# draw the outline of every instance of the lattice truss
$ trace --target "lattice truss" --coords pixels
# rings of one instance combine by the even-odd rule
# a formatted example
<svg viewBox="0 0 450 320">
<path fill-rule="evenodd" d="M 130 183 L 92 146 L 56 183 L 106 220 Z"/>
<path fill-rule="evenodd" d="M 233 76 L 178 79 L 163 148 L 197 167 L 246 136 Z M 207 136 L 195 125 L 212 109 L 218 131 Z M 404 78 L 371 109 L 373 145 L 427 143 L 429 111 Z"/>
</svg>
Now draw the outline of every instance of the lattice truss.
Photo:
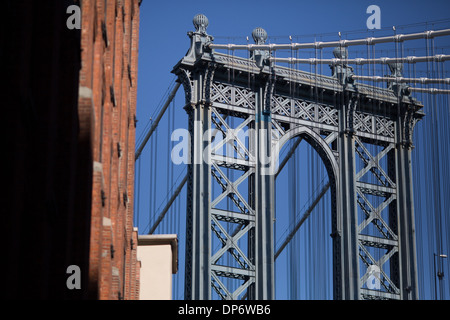
<svg viewBox="0 0 450 320">
<path fill-rule="evenodd" d="M 255 172 L 254 158 L 249 149 L 249 138 L 245 139 L 249 127 L 254 121 L 254 115 L 249 115 L 245 118 L 240 118 L 225 114 L 221 114 L 219 110 L 213 107 L 211 114 L 212 137 L 211 154 L 212 195 L 211 210 L 212 254 L 210 262 L 211 266 L 211 286 L 215 293 L 222 299 L 238 299 L 255 280 L 255 267 L 249 253 L 251 235 L 255 227 L 255 213 L 249 198 L 249 185 L 248 181 Z M 230 124 L 236 124 L 231 128 Z"/>
<path fill-rule="evenodd" d="M 392 168 L 394 159 L 393 154 L 395 147 L 394 143 L 383 143 L 379 145 L 370 144 L 357 137 L 355 141 L 356 165 L 357 163 L 356 185 L 358 209 L 358 246 L 360 262 L 360 273 L 361 299 L 400 299 L 400 292 L 398 285 L 398 263 L 397 258 L 399 247 L 397 229 L 395 201 L 397 197 L 397 190 Z"/>
<path fill-rule="evenodd" d="M 211 205 L 212 252 L 211 263 L 211 284 L 214 291 L 221 299 L 236 299 L 243 296 L 247 288 L 254 282 L 255 270 L 250 253 L 252 245 L 251 235 L 255 227 L 255 214 L 251 198 L 252 178 L 255 172 L 255 156 L 251 151 L 252 129 L 255 119 L 255 94 L 250 89 L 224 83 L 213 82 L 211 88 L 211 124 L 212 128 L 211 169 L 214 196 Z M 393 203 L 396 198 L 396 186 L 384 167 L 388 155 L 394 148 L 394 121 L 388 117 L 354 111 L 354 127 L 356 131 L 355 155 L 361 162 L 359 170 L 356 174 L 357 194 L 360 221 L 358 223 L 361 285 L 363 298 L 398 298 L 399 290 L 395 282 L 391 278 L 395 265 L 392 258 L 398 251 L 398 238 L 392 225 L 395 219 L 388 217 L 395 214 Z M 273 93 L 270 98 L 272 146 L 276 146 L 280 139 L 290 131 L 302 126 L 312 128 L 330 149 L 337 160 L 336 142 L 339 130 L 338 110 L 333 106 L 296 97 Z M 367 141 L 377 141 L 377 145 L 371 145 L 369 149 L 363 139 Z M 370 150 L 375 149 L 380 151 L 373 155 Z"/>
<path fill-rule="evenodd" d="M 254 183 L 255 163 L 255 157 L 252 146 L 254 140 L 255 104 L 255 93 L 249 89 L 223 83 L 213 82 L 211 88 L 211 123 L 212 129 L 211 168 L 213 199 L 211 205 L 212 250 L 211 265 L 211 284 L 214 291 L 221 299 L 236 299 L 245 295 L 246 290 L 255 280 L 255 268 L 251 254 L 254 245 L 252 236 L 255 226 L 255 214 L 252 195 L 252 183 Z M 315 123 L 319 128 L 323 123 L 330 131 L 322 130 L 324 140 L 331 145 L 337 136 L 337 111 L 330 106 L 321 105 L 308 101 L 273 95 L 271 99 L 271 143 L 273 149 L 279 141 L 289 130 L 302 125 Z M 277 120 L 276 115 L 284 116 Z"/>
<path fill-rule="evenodd" d="M 360 159 L 356 174 L 356 188 L 358 208 L 358 246 L 360 261 L 360 282 L 362 299 L 400 299 L 400 292 L 398 282 L 398 262 L 397 258 L 399 245 L 397 232 L 396 207 L 395 203 L 397 191 L 393 176 L 396 172 L 393 168 L 395 146 L 394 141 L 395 132 L 394 121 L 386 116 L 371 114 L 355 111 L 353 115 L 355 134 L 355 158 Z M 283 124 L 286 120 L 285 116 L 290 117 L 290 121 L 302 125 L 304 121 L 308 121 L 307 127 L 315 127 L 328 146 L 334 151 L 336 159 L 338 156 L 333 143 L 337 137 L 338 123 L 338 110 L 333 107 L 305 100 L 273 95 L 272 100 L 273 128 L 280 136 L 286 133 Z"/>
</svg>

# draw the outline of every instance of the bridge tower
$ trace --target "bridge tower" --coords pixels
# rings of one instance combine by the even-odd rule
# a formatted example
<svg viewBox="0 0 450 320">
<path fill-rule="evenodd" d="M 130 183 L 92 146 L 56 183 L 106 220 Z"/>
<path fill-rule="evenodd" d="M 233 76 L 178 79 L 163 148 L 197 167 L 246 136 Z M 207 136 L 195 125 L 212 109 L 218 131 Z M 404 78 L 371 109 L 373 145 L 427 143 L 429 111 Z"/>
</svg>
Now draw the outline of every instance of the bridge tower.
<svg viewBox="0 0 450 320">
<path fill-rule="evenodd" d="M 195 31 L 188 33 L 192 43 L 189 50 L 173 69 L 185 91 L 185 109 L 188 114 L 190 132 L 187 195 L 185 299 L 211 299 L 213 290 L 221 299 L 274 299 L 274 175 L 277 169 L 278 153 L 287 140 L 299 136 L 318 152 L 326 167 L 330 184 L 332 204 L 333 274 L 334 299 L 416 299 L 418 295 L 411 161 L 412 134 L 415 123 L 423 116 L 421 104 L 409 95 L 403 86 L 392 82 L 386 90 L 352 81 L 352 67 L 343 64 L 332 67 L 333 76 L 318 75 L 270 63 L 270 51 L 254 50 L 247 58 L 216 52 L 209 47 L 214 38 L 207 33 L 208 19 L 202 14 L 194 16 Z M 264 44 L 268 34 L 260 27 L 251 33 L 256 44 Z M 338 58 L 346 58 L 346 48 L 336 48 L 333 53 Z M 401 65 L 392 64 L 391 71 L 401 73 Z"/>
</svg>

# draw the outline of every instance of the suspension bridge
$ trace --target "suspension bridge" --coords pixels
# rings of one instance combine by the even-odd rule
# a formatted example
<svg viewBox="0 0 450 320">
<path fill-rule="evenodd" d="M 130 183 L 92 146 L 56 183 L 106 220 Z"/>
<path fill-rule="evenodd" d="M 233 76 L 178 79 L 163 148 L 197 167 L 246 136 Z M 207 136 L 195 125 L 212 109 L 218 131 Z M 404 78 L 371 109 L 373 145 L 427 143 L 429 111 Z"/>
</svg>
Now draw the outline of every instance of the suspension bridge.
<svg viewBox="0 0 450 320">
<path fill-rule="evenodd" d="M 281 296 L 290 299 L 392 299 L 449 298 L 449 264 L 446 258 L 450 248 L 449 186 L 450 106 L 448 98 L 450 91 L 448 42 L 450 30 L 445 28 L 399 34 L 394 27 L 391 35 L 344 40 L 339 32 L 333 41 L 294 42 L 291 36 L 286 43 L 267 43 L 269 36 L 263 28 L 255 28 L 252 33 L 253 43 L 247 38 L 241 44 L 217 43 L 207 31 L 209 20 L 199 13 L 193 20 L 195 31 L 188 32 L 191 43 L 186 54 L 173 68 L 174 79 L 137 141 L 136 158 L 135 224 L 141 233 L 173 233 L 178 235 L 180 243 L 180 271 L 174 282 L 174 299 L 275 299 Z M 181 102 L 175 99 L 181 86 L 185 91 Z M 277 287 L 282 282 L 284 291 L 281 295 Z"/>
</svg>

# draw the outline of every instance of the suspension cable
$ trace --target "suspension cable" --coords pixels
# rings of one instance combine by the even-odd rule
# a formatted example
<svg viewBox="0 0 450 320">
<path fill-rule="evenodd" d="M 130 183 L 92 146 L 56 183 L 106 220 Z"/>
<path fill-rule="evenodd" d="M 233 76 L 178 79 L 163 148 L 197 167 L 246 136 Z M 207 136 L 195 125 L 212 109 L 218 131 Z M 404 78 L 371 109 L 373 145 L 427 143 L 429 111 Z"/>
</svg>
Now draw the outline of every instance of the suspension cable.
<svg viewBox="0 0 450 320">
<path fill-rule="evenodd" d="M 398 83 L 413 83 L 428 84 L 432 83 L 439 84 L 450 84 L 450 78 L 427 78 L 423 77 L 419 78 L 415 78 L 393 77 L 371 76 L 362 76 L 352 75 L 351 77 L 355 80 L 371 81 L 378 82 L 394 81 Z"/>
<path fill-rule="evenodd" d="M 327 42 L 298 43 L 284 44 L 265 44 L 261 45 L 251 44 L 244 45 L 228 44 L 211 44 L 208 46 L 212 49 L 243 50 L 247 50 L 251 51 L 258 50 L 268 50 L 272 51 L 279 50 L 289 50 L 310 49 L 312 48 L 317 49 L 329 47 L 335 47 L 339 46 L 344 47 L 360 45 L 368 45 L 392 42 L 400 42 L 410 40 L 414 40 L 426 38 L 430 38 L 450 35 L 450 29 L 441 29 L 443 30 L 430 31 L 426 31 L 418 33 L 408 34 L 400 34 L 392 36 L 380 37 L 376 38 L 370 37 L 362 39 L 333 41 Z"/>
<path fill-rule="evenodd" d="M 450 94 L 450 90 L 434 88 L 424 88 L 408 87 L 408 90 L 418 92 L 420 92 L 432 94 Z"/>
<path fill-rule="evenodd" d="M 273 57 L 269 58 L 270 61 L 275 62 L 287 63 L 292 64 L 296 63 L 307 64 L 323 64 L 336 65 L 344 63 L 345 64 L 354 64 L 358 65 L 374 63 L 375 64 L 402 63 L 434 62 L 439 62 L 446 61 L 450 60 L 450 55 L 438 54 L 440 55 L 428 56 L 419 56 L 421 57 L 412 56 L 396 58 L 387 58 L 389 57 L 366 59 L 362 58 L 348 59 L 340 59 L 336 58 L 330 59 L 322 59 L 310 58 L 306 59 L 288 58 L 275 58 Z"/>
</svg>

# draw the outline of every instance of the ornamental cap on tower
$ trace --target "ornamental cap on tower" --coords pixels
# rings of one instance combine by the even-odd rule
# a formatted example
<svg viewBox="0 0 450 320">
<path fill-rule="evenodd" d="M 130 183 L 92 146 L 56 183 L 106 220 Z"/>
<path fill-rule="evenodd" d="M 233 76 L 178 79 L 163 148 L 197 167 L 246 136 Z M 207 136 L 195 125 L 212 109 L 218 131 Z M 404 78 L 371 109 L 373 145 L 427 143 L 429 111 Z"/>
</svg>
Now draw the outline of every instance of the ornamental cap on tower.
<svg viewBox="0 0 450 320">
<path fill-rule="evenodd" d="M 333 55 L 338 59 L 347 59 L 348 57 L 348 49 L 345 47 L 335 47 L 333 51 Z"/>
<path fill-rule="evenodd" d="M 402 77 L 403 65 L 403 63 L 394 62 L 391 62 L 387 63 L 390 70 L 392 74 L 392 76 L 398 77 Z"/>
<path fill-rule="evenodd" d="M 193 21 L 194 27 L 195 25 L 196 32 L 205 33 L 206 35 L 206 28 L 207 28 L 209 24 L 209 20 L 208 19 L 205 15 L 201 14 L 198 14 L 194 16 Z"/>
<path fill-rule="evenodd" d="M 194 26 L 196 30 L 194 32 L 190 31 L 187 33 L 191 40 L 191 46 L 185 57 L 185 59 L 193 61 L 197 59 L 205 53 L 210 53 L 212 52 L 208 45 L 213 42 L 214 37 L 207 34 L 206 30 L 209 24 L 209 20 L 204 14 L 198 14 L 194 16 L 192 21 Z"/>
<path fill-rule="evenodd" d="M 256 27 L 252 32 L 252 37 L 256 44 L 264 44 L 268 37 L 267 33 L 263 28 L 259 27 Z"/>
</svg>

